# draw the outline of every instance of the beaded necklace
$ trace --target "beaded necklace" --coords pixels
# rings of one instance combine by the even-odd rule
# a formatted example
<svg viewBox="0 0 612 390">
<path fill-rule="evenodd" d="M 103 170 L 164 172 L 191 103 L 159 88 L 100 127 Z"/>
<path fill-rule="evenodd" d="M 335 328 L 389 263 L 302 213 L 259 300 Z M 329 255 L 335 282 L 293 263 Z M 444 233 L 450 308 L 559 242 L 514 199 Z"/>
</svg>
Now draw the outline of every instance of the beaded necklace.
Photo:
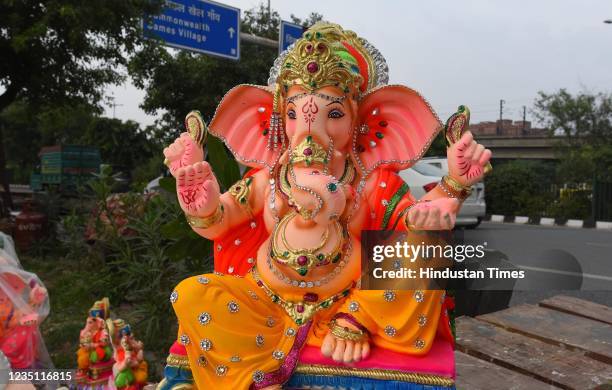
<svg viewBox="0 0 612 390">
<path fill-rule="evenodd" d="M 298 212 L 292 211 L 283 217 L 273 230 L 271 238 L 271 248 L 270 255 L 276 262 L 290 267 L 300 275 L 305 276 L 309 270 L 316 266 L 316 267 L 338 262 L 342 255 L 342 250 L 343 244 L 347 236 L 340 222 L 336 221 L 333 222 L 336 231 L 337 241 L 335 248 L 329 253 L 316 253 L 327 243 L 329 236 L 329 226 L 326 230 L 322 237 L 322 242 L 313 248 L 294 249 L 290 244 L 286 236 L 286 228 L 288 221 L 296 216 Z M 285 249 L 280 249 L 277 244 L 279 234 Z"/>
<path fill-rule="evenodd" d="M 344 254 L 342 260 L 338 261 L 337 266 L 330 272 L 322 278 L 314 281 L 299 280 L 293 279 L 283 273 L 273 262 L 271 256 L 273 252 L 272 243 L 272 236 L 269 241 L 268 254 L 266 260 L 267 265 L 271 272 L 280 280 L 293 287 L 302 288 L 310 288 L 323 286 L 330 282 L 334 278 L 335 278 L 348 263 L 348 258 L 352 251 L 352 244 L 350 240 L 343 246 Z M 343 235 L 348 236 L 348 230 L 344 229 Z"/>
<path fill-rule="evenodd" d="M 286 311 L 289 316 L 297 325 L 301 325 L 307 322 L 316 312 L 329 307 L 334 303 L 347 296 L 355 285 L 354 282 L 340 292 L 329 297 L 317 303 L 318 297 L 314 294 L 306 293 L 303 301 L 290 301 L 286 300 L 281 297 L 263 282 L 256 268 L 252 267 L 252 274 L 257 285 L 262 288 L 268 297 L 275 303 L 281 306 Z"/>
</svg>

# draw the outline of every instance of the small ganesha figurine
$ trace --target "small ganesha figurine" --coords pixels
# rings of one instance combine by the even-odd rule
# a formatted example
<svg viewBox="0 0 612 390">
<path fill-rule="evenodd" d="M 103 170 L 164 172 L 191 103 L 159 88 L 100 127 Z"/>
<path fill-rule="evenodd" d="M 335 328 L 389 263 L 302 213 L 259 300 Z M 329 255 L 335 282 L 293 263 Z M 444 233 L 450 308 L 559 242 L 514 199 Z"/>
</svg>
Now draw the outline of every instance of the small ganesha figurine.
<svg viewBox="0 0 612 390">
<path fill-rule="evenodd" d="M 184 279 L 169 296 L 178 320 L 178 338 L 171 348 L 160 389 L 196 388 L 277 389 L 283 386 L 326 385 L 325 378 L 336 375 L 359 380 L 391 380 L 418 388 L 453 388 L 453 340 L 444 304 L 444 290 L 386 291 L 360 290 L 358 283 L 361 273 L 361 231 L 393 229 L 452 230 L 460 205 L 488 169 L 491 152 L 476 142 L 465 128 L 468 110 L 456 116 L 447 128 L 449 173 L 421 199 L 416 200 L 397 173 L 418 161 L 444 126 L 425 99 L 410 87 L 388 84 L 388 69 L 383 55 L 367 41 L 335 24 L 317 23 L 275 60 L 268 86 L 240 85 L 226 93 L 207 129 L 196 112 L 186 118 L 187 131 L 164 151 L 166 163 L 176 180 L 178 200 L 193 231 L 214 242 L 215 272 Z M 222 140 L 238 161 L 252 169 L 223 194 L 209 164 L 203 160 L 202 142 L 207 131 Z M 335 380 L 334 385 L 352 386 Z"/>
<path fill-rule="evenodd" d="M 39 325 L 47 316 L 49 309 L 48 294 L 46 289 L 35 275 L 12 266 L 0 256 L 0 350 L 10 363 L 13 369 L 28 369 L 48 367 L 48 355 L 39 331 Z"/>
<path fill-rule="evenodd" d="M 111 379 L 109 387 L 121 390 L 137 390 L 141 389 L 146 385 L 148 376 L 148 365 L 144 357 L 143 343 L 135 338 L 131 330 L 131 326 L 121 319 L 112 320 L 108 318 L 107 327 L 111 335 L 114 352 L 113 356 L 115 362 L 113 366 L 113 375 Z"/>
<path fill-rule="evenodd" d="M 112 348 L 110 337 L 105 321 L 109 318 L 110 304 L 108 298 L 103 298 L 102 300 L 96 301 L 89 311 L 85 326 L 80 333 L 80 346 L 77 352 L 77 359 L 78 367 L 76 375 L 76 381 L 80 388 L 98 388 L 101 386 L 106 386 L 111 375 L 113 363 Z"/>
</svg>

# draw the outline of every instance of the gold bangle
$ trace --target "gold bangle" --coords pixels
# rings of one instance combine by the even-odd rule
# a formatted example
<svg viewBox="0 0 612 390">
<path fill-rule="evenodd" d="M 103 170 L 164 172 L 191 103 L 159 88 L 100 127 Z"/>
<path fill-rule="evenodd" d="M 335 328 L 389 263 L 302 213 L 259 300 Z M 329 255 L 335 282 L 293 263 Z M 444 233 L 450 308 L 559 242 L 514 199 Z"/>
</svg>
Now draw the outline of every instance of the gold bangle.
<svg viewBox="0 0 612 390">
<path fill-rule="evenodd" d="M 465 186 L 460 183 L 449 175 L 445 175 L 442 179 L 444 182 L 446 184 L 452 188 L 457 191 L 466 191 L 471 193 L 473 187 L 469 186 Z"/>
<path fill-rule="evenodd" d="M 447 175 L 442 178 L 439 184 L 440 187 L 449 197 L 464 200 L 471 195 L 472 191 L 472 187 L 464 186 L 451 177 Z"/>
<path fill-rule="evenodd" d="M 441 181 L 438 185 L 446 195 L 450 198 L 452 198 L 457 199 L 462 201 L 466 199 L 469 195 L 464 192 L 458 192 Z"/>
<path fill-rule="evenodd" d="M 223 216 L 224 209 L 222 204 L 220 203 L 213 215 L 206 217 L 201 217 L 193 216 L 186 214 L 185 215 L 188 223 L 191 227 L 196 228 L 206 229 L 218 223 L 222 220 Z"/>
<path fill-rule="evenodd" d="M 367 338 L 367 334 L 360 330 L 352 330 L 347 327 L 341 326 L 337 324 L 334 318 L 328 325 L 332 334 L 333 335 L 338 338 L 351 341 L 359 341 L 363 340 Z"/>
</svg>

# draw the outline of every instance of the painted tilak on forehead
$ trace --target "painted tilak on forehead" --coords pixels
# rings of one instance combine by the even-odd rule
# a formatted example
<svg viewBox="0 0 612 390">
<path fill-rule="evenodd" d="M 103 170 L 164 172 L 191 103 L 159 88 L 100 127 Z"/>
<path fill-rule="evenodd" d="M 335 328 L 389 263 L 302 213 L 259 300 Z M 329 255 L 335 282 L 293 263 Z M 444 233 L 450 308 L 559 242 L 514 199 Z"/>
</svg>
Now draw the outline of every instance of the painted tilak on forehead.
<svg viewBox="0 0 612 390">
<path fill-rule="evenodd" d="M 316 118 L 316 114 L 319 112 L 319 108 L 315 101 L 314 102 L 314 97 L 311 96 L 309 100 L 302 105 L 301 110 L 304 115 L 303 119 L 308 126 L 308 132 L 311 133 L 311 127 L 314 122 Z"/>
</svg>

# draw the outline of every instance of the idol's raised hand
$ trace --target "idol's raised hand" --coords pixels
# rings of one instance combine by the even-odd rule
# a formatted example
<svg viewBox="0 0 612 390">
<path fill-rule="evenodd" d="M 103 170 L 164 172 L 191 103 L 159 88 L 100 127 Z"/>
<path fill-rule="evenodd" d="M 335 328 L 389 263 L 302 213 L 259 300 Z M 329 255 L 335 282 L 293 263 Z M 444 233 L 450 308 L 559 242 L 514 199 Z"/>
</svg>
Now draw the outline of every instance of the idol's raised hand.
<svg viewBox="0 0 612 390">
<path fill-rule="evenodd" d="M 189 166 L 203 160 L 203 149 L 187 132 L 183 132 L 169 147 L 166 147 L 163 151 L 165 158 L 165 163 L 168 167 L 172 175 L 176 178 L 177 176 L 177 170 L 180 168 Z"/>
<path fill-rule="evenodd" d="M 468 187 L 482 180 L 486 172 L 487 166 L 491 157 L 491 151 L 475 141 L 471 132 L 466 131 L 457 142 L 451 145 L 447 150 L 448 168 L 450 177 L 462 185 Z"/>
<path fill-rule="evenodd" d="M 206 161 L 201 161 L 194 164 L 179 168 L 175 171 L 177 190 L 177 194 L 180 206 L 185 213 L 191 216 L 198 217 L 204 217 L 212 215 L 219 205 L 220 190 L 218 182 L 212 171 L 211 167 Z"/>
</svg>

